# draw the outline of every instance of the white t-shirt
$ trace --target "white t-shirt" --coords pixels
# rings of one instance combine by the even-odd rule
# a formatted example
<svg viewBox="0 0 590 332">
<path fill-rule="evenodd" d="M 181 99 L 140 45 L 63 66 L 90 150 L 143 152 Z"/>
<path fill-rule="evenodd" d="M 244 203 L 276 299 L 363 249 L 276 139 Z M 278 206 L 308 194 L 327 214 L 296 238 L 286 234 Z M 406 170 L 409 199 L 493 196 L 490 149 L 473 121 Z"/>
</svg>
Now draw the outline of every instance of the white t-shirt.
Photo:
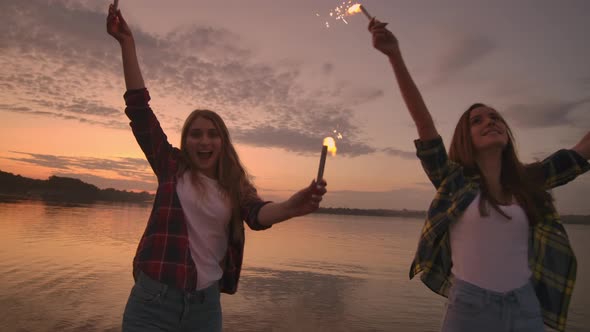
<svg viewBox="0 0 590 332">
<path fill-rule="evenodd" d="M 485 217 L 480 216 L 479 209 L 480 194 L 479 193 L 460 218 L 450 226 L 450 234 L 451 253 L 453 265 L 451 273 L 456 277 L 485 289 L 500 292 L 506 292 L 521 287 L 529 281 L 531 273 L 528 263 L 528 251 L 529 229 L 528 219 L 523 209 L 517 204 L 498 207 L 513 219 L 508 219 L 501 215 L 492 207 L 488 205 L 489 216 Z"/>
<path fill-rule="evenodd" d="M 231 210 L 230 201 L 216 180 L 199 173 L 200 184 L 196 185 L 191 181 L 191 172 L 187 171 L 178 180 L 176 188 L 187 224 L 190 251 L 197 270 L 197 290 L 207 288 L 222 277 L 223 270 L 220 264 L 226 254 L 228 242 L 228 227 L 231 216 Z"/>
</svg>

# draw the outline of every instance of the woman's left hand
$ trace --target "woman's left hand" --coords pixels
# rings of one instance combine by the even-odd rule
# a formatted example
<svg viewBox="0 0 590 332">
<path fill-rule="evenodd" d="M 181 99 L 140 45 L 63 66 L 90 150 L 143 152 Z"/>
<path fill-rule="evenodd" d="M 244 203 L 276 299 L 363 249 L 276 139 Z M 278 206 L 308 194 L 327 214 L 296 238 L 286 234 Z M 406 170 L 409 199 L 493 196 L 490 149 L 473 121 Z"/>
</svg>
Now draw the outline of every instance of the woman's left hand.
<svg viewBox="0 0 590 332">
<path fill-rule="evenodd" d="M 293 195 L 285 202 L 289 211 L 290 217 L 296 217 L 308 214 L 317 210 L 324 195 L 327 191 L 326 187 L 327 185 L 326 181 L 322 179 L 318 184 L 314 179 L 309 186 L 297 192 Z"/>
</svg>

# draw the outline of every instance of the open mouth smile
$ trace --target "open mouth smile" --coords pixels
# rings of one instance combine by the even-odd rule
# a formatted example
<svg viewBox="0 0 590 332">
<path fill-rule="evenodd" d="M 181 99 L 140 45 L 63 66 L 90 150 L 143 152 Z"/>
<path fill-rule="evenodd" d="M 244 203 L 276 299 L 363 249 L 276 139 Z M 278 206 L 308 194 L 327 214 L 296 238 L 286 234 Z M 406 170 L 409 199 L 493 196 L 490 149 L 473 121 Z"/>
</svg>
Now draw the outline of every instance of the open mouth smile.
<svg viewBox="0 0 590 332">
<path fill-rule="evenodd" d="M 483 136 L 485 136 L 491 133 L 495 133 L 501 135 L 502 133 L 503 132 L 498 129 L 491 129 L 483 132 Z"/>
<path fill-rule="evenodd" d="M 213 153 L 212 151 L 198 151 L 197 154 L 197 158 L 198 156 L 199 160 L 207 160 L 212 157 Z"/>
</svg>

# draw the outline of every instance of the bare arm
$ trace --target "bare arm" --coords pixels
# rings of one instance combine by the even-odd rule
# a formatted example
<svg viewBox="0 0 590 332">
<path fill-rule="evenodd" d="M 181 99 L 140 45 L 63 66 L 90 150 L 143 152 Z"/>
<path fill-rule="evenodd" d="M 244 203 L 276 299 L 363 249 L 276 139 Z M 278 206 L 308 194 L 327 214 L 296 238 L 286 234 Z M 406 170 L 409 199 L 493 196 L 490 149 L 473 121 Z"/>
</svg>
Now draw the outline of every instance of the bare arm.
<svg viewBox="0 0 590 332">
<path fill-rule="evenodd" d="M 411 116 L 414 121 L 418 131 L 420 140 L 431 140 L 439 136 L 431 116 L 418 89 L 411 76 L 406 66 L 401 53 L 397 39 L 386 27 L 387 23 L 383 23 L 373 18 L 369 25 L 369 30 L 372 34 L 374 47 L 386 55 L 387 55 L 391 64 L 403 98 Z"/>
<path fill-rule="evenodd" d="M 121 46 L 123 67 L 126 86 L 126 90 L 132 90 L 145 88 L 145 84 L 142 76 L 137 57 L 134 39 L 130 29 L 123 18 L 120 10 L 115 11 L 112 4 L 110 5 L 107 20 L 107 32 L 117 40 Z"/>
<path fill-rule="evenodd" d="M 264 226 L 268 226 L 287 220 L 291 218 L 308 214 L 317 210 L 324 194 L 327 192 L 326 188 L 326 183 L 323 179 L 319 185 L 314 181 L 307 187 L 297 192 L 287 200 L 279 203 L 270 203 L 263 206 L 258 213 L 258 222 Z"/>
<path fill-rule="evenodd" d="M 589 132 L 571 149 L 575 151 L 586 160 L 590 160 L 590 132 Z"/>
</svg>

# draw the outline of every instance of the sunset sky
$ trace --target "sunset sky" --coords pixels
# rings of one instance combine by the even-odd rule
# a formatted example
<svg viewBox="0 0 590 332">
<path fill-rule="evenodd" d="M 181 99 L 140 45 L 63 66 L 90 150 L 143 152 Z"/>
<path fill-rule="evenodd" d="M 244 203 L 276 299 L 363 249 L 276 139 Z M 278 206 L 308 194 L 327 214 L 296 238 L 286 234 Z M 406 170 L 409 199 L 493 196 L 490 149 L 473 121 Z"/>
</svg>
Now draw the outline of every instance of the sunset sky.
<svg viewBox="0 0 590 332">
<path fill-rule="evenodd" d="M 225 120 L 241 158 L 264 199 L 280 200 L 306 185 L 316 176 L 323 137 L 341 132 L 337 156 L 328 158 L 325 173 L 329 191 L 322 206 L 425 210 L 435 193 L 416 159 L 413 140 L 418 136 L 400 95 L 387 58 L 371 47 L 367 18 L 360 14 L 345 18 L 348 24 L 329 15 L 342 1 L 320 0 L 217 0 L 120 0 L 120 7 L 135 36 L 143 74 L 152 97 L 151 104 L 172 143 L 178 147 L 180 128 L 186 116 L 195 108 L 208 108 L 218 112 Z M 371 14 L 386 22 L 398 38 L 407 63 L 448 147 L 453 129 L 463 111 L 474 102 L 485 102 L 500 111 L 514 130 L 521 161 L 537 161 L 560 148 L 571 148 L 590 128 L 590 45 L 587 34 L 590 29 L 590 3 L 586 0 L 550 0 L 492 1 L 368 0 L 362 2 Z M 155 191 L 155 179 L 129 128 L 122 97 L 125 91 L 119 45 L 106 32 L 105 23 L 108 0 L 1 0 L 0 13 L 3 29 L 0 41 L 0 170 L 43 180 L 52 175 L 80 178 L 101 188 Z M 568 185 L 554 191 L 559 212 L 566 214 L 590 214 L 590 175 L 586 174 Z"/>
</svg>

